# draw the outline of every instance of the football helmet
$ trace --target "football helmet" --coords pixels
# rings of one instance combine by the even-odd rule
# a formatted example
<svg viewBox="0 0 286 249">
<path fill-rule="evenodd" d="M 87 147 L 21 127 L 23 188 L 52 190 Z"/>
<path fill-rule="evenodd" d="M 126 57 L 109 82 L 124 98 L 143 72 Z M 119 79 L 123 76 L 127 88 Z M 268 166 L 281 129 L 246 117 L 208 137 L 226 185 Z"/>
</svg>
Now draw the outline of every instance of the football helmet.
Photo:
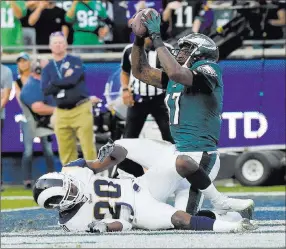
<svg viewBox="0 0 286 249">
<path fill-rule="evenodd" d="M 206 35 L 198 33 L 193 33 L 179 39 L 178 41 L 179 49 L 173 53 L 179 63 L 180 59 L 181 60 L 185 61 L 183 66 L 188 66 L 189 62 L 191 66 L 194 62 L 201 60 L 208 60 L 212 61 L 217 62 L 219 58 L 219 50 L 214 41 Z"/>
<path fill-rule="evenodd" d="M 47 209 L 59 209 L 57 210 L 62 211 L 73 208 L 77 204 L 83 201 L 84 196 L 83 191 L 83 184 L 78 180 L 66 174 L 55 172 L 49 173 L 42 176 L 37 180 L 33 188 L 33 197 L 36 203 L 40 206 Z"/>
</svg>

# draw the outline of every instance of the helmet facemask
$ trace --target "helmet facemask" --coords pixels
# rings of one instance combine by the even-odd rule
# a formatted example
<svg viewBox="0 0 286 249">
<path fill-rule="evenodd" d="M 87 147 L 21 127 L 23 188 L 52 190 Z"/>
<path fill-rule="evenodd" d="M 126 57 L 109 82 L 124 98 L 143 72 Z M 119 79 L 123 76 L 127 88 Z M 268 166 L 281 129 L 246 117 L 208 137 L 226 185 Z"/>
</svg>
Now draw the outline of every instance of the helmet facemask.
<svg viewBox="0 0 286 249">
<path fill-rule="evenodd" d="M 65 174 L 59 173 L 53 172 L 55 173 L 49 173 L 43 176 L 37 180 L 33 189 L 33 196 L 35 201 L 42 207 L 48 209 L 56 209 L 60 211 L 64 211 L 72 208 L 77 204 L 83 201 L 85 197 L 83 191 L 85 185 L 78 180 L 72 177 Z"/>
<path fill-rule="evenodd" d="M 58 210 L 63 211 L 69 209 L 70 209 L 76 205 L 77 204 L 81 202 L 84 196 L 83 191 L 83 184 L 78 180 L 77 180 L 65 175 L 63 181 L 63 188 L 66 193 L 65 195 L 58 205 L 55 206 Z"/>
<path fill-rule="evenodd" d="M 186 43 L 180 44 L 180 49 L 173 49 L 172 52 L 173 55 L 179 64 L 184 67 L 189 67 L 195 62 L 195 58 L 194 56 L 199 47 L 195 44 L 187 42 Z"/>
</svg>

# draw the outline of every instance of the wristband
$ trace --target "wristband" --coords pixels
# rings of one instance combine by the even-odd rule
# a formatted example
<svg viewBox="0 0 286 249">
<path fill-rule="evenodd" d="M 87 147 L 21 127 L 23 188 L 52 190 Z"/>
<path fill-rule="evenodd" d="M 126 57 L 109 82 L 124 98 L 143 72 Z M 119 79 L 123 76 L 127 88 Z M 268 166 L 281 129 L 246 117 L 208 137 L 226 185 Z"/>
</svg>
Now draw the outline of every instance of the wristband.
<svg viewBox="0 0 286 249">
<path fill-rule="evenodd" d="M 129 88 L 123 88 L 122 91 L 129 91 Z"/>
<path fill-rule="evenodd" d="M 160 47 L 164 46 L 164 44 L 162 40 L 161 35 L 156 33 L 153 33 L 151 36 L 151 38 L 153 42 L 153 44 L 155 48 L 156 49 Z"/>
</svg>

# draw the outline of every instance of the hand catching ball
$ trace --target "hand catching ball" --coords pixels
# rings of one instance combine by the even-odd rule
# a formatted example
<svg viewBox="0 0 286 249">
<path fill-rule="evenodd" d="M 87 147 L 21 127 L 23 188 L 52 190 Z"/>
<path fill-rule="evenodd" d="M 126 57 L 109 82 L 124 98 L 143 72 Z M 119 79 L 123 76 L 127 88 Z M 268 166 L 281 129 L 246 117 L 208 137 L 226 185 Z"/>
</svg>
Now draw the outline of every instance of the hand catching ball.
<svg viewBox="0 0 286 249">
<path fill-rule="evenodd" d="M 141 10 L 134 15 L 133 20 L 131 24 L 131 26 L 133 33 L 137 36 L 141 37 L 141 38 L 149 36 L 146 28 L 142 21 L 142 19 L 144 19 L 146 18 L 142 15 L 145 14 L 147 18 L 149 18 L 151 17 L 151 13 L 152 11 L 158 16 L 160 15 L 155 9 L 151 8 L 147 8 Z"/>
</svg>

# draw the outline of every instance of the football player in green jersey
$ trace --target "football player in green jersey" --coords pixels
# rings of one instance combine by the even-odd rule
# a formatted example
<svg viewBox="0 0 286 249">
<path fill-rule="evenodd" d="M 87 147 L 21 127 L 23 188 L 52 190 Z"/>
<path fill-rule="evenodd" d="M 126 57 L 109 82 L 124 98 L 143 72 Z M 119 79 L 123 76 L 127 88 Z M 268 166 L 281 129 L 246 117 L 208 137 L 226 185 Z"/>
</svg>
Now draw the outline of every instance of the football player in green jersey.
<svg viewBox="0 0 286 249">
<path fill-rule="evenodd" d="M 192 214 L 197 213 L 204 197 L 199 192 L 197 186 L 197 181 L 205 182 L 205 188 L 207 191 L 211 189 L 213 185 L 204 175 L 212 175 L 212 180 L 216 177 L 219 167 L 219 156 L 217 152 L 217 146 L 220 134 L 221 120 L 220 115 L 222 110 L 223 94 L 223 86 L 221 69 L 217 63 L 219 56 L 218 48 L 212 39 L 202 34 L 196 33 L 191 34 L 179 39 L 178 44 L 180 48 L 173 56 L 165 47 L 160 34 L 160 27 L 161 17 L 152 12 L 148 18 L 144 13 L 141 21 L 146 27 L 156 49 L 163 71 L 152 67 L 149 65 L 144 52 L 144 38 L 136 37 L 132 51 L 131 59 L 132 61 L 132 72 L 136 78 L 149 84 L 166 89 L 166 104 L 169 110 L 170 118 L 170 127 L 172 135 L 176 145 L 176 150 L 174 154 L 176 170 L 182 177 L 186 177 L 191 184 L 188 203 L 186 211 Z M 236 205 L 245 207 L 245 211 L 251 216 L 254 204 L 252 200 L 245 202 L 224 197 L 218 196 L 216 202 L 215 208 L 223 212 L 231 209 Z"/>
</svg>

